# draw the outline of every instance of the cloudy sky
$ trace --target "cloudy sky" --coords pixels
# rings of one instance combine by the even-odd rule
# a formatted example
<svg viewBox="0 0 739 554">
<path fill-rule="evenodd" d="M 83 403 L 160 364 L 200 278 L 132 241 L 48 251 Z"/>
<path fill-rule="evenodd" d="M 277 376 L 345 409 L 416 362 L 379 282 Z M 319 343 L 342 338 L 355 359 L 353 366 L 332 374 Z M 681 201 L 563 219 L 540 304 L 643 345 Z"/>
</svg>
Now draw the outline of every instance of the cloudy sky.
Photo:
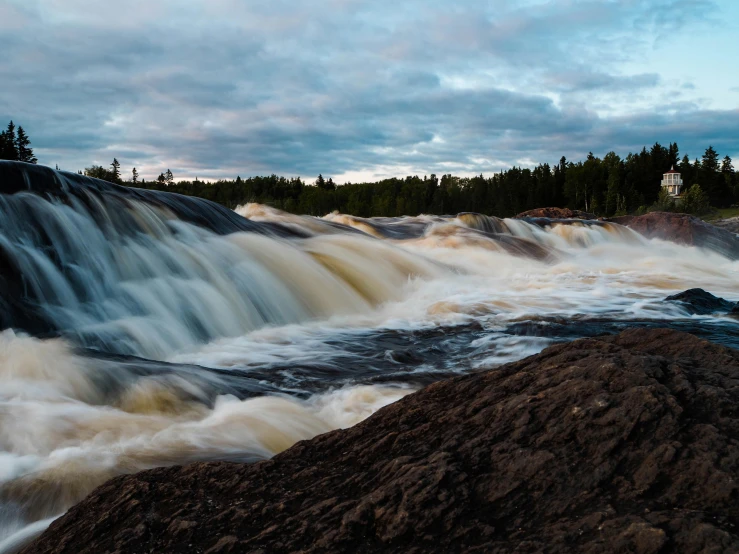
<svg viewBox="0 0 739 554">
<path fill-rule="evenodd" d="M 739 2 L 732 0 L 119 0 L 0 0 L 0 125 L 12 118 L 26 128 L 41 163 L 76 171 L 95 162 L 106 166 L 115 155 L 127 173 L 134 164 L 146 178 L 171 167 L 176 177 L 218 178 L 274 173 L 312 178 L 320 172 L 342 181 L 419 173 L 489 174 L 510 165 L 583 158 L 589 150 L 600 156 L 611 150 L 624 154 L 655 142 L 678 142 L 681 153 L 696 157 L 711 143 L 721 154 L 739 158 Z"/>
</svg>

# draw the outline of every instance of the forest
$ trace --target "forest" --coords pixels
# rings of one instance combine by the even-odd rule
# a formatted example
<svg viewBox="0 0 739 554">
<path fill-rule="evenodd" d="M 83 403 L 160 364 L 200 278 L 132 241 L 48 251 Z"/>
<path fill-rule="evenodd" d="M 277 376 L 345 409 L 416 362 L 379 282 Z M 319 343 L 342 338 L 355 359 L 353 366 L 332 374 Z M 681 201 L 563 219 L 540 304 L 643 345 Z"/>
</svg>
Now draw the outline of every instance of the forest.
<svg viewBox="0 0 739 554">
<path fill-rule="evenodd" d="M 162 172 L 156 180 L 139 179 L 139 170 L 132 168 L 129 178 L 124 176 L 116 158 L 108 168 L 94 164 L 83 171 L 86 175 L 125 185 L 202 197 L 232 208 L 248 202 L 257 202 L 290 212 L 320 216 L 335 211 L 366 217 L 429 214 L 453 214 L 469 210 L 505 218 L 533 208 L 553 206 L 583 210 L 603 216 L 640 213 L 652 210 L 680 210 L 700 215 L 712 208 L 726 208 L 739 202 L 739 184 L 731 158 L 727 155 L 722 158 L 711 145 L 700 158 L 681 157 L 676 142 L 666 146 L 656 143 L 651 147 L 622 157 L 611 151 L 601 159 L 590 153 L 585 160 L 573 162 L 563 157 L 553 167 L 544 162 L 533 168 L 515 167 L 490 176 L 416 175 L 373 182 L 337 184 L 321 175 L 310 184 L 298 177 L 262 176 L 207 182 L 198 179 L 177 181 L 171 171 Z M 29 139 L 20 126 L 16 132 L 12 122 L 0 136 L 0 159 L 14 159 L 36 163 Z M 672 167 L 681 172 L 687 194 L 683 204 L 677 207 L 661 190 L 662 175 Z"/>
</svg>

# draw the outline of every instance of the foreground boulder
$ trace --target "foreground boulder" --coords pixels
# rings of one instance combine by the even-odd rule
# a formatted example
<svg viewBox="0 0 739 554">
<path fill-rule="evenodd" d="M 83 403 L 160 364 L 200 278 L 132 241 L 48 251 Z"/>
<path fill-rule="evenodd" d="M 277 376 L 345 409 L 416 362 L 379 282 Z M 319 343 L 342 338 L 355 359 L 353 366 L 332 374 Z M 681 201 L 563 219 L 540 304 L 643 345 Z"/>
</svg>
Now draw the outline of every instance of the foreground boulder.
<svg viewBox="0 0 739 554">
<path fill-rule="evenodd" d="M 739 236 L 726 229 L 720 228 L 705 222 L 693 216 L 685 214 L 665 212 L 653 212 L 640 216 L 626 216 L 611 218 L 607 220 L 630 228 L 648 238 L 654 238 L 676 242 L 684 245 L 701 247 L 715 251 L 732 259 L 739 259 Z"/>
<path fill-rule="evenodd" d="M 300 443 L 271 460 L 252 465 L 214 463 L 158 469 L 110 481 L 56 522 L 26 553 L 181 552 L 554 552 L 721 553 L 739 550 L 739 353 L 679 332 L 664 330 L 630 330 L 616 336 L 580 340 L 552 347 L 538 355 L 490 371 L 439 382 L 388 407 L 351 429 L 335 431 Z"/>
</svg>

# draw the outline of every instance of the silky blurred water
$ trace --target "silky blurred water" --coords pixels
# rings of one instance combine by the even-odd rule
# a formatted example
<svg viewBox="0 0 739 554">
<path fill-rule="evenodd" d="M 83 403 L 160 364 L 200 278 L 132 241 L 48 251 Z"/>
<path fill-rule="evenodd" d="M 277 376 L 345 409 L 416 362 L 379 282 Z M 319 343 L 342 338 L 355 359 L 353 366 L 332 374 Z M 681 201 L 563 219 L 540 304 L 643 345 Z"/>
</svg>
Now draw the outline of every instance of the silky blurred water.
<svg viewBox="0 0 739 554">
<path fill-rule="evenodd" d="M 170 208 L 141 199 L 107 202 L 80 192 L 73 196 L 44 196 L 28 192 L 0 196 L 0 261 L 5 289 L 16 293 L 7 299 L 6 328 L 0 335 L 0 552 L 12 550 L 44 529 L 49 522 L 110 477 L 160 466 L 206 460 L 254 461 L 272 456 L 302 439 L 355 423 L 430 382 L 461 373 L 488 369 L 538 352 L 557 341 L 614 332 L 630 326 L 670 326 L 738 347 L 737 321 L 723 315 L 691 316 L 682 305 L 663 301 L 666 296 L 696 286 L 733 301 L 739 299 L 739 264 L 715 252 L 644 238 L 619 225 L 594 222 L 532 223 L 467 214 L 456 217 L 359 218 L 335 213 L 322 218 L 294 216 L 255 204 L 238 208 L 255 230 L 220 233 L 177 217 Z"/>
</svg>

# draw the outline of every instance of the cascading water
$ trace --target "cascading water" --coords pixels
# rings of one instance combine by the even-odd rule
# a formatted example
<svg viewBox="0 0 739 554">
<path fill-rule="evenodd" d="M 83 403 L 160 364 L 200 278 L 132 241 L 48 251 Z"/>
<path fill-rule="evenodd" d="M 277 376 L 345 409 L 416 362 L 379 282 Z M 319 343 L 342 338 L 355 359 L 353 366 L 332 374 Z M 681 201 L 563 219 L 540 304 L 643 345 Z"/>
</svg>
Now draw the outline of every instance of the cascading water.
<svg viewBox="0 0 739 554">
<path fill-rule="evenodd" d="M 552 342 L 617 330 L 627 326 L 674 326 L 735 346 L 739 345 L 736 321 L 721 315 L 691 316 L 678 304 L 664 303 L 665 295 L 697 286 L 729 299 L 739 298 L 739 263 L 716 252 L 645 239 L 620 225 L 598 222 L 502 220 L 478 214 L 365 219 L 335 213 L 322 218 L 296 216 L 254 204 L 232 211 L 199 199 L 119 187 L 84 177 L 16 163 L 0 162 L 0 310 L 0 467 L 0 552 L 10 552 L 40 532 L 53 519 L 104 481 L 116 475 L 164 465 L 204 460 L 256 461 L 275 454 L 297 441 L 356 422 L 423 385 L 455 373 L 490 367 L 537 352 Z"/>
<path fill-rule="evenodd" d="M 430 276 L 441 272 L 441 268 L 419 257 L 400 256 L 390 247 L 358 235 L 315 237 L 291 241 L 268 232 L 220 235 L 176 218 L 167 208 L 135 199 L 115 204 L 83 190 L 76 195 L 50 199 L 26 192 L 0 196 L 0 250 L 12 277 L 13 297 L 25 299 L 16 312 L 30 310 L 36 320 L 29 323 L 32 330 L 41 323 L 78 344 L 112 352 L 161 359 L 172 353 L 222 337 L 237 336 L 268 325 L 285 325 L 338 314 L 363 313 L 375 304 L 399 297 L 401 285 L 411 276 Z M 13 327 L 12 310 L 5 310 L 4 327 Z M 23 314 L 20 327 L 31 318 Z"/>
</svg>

